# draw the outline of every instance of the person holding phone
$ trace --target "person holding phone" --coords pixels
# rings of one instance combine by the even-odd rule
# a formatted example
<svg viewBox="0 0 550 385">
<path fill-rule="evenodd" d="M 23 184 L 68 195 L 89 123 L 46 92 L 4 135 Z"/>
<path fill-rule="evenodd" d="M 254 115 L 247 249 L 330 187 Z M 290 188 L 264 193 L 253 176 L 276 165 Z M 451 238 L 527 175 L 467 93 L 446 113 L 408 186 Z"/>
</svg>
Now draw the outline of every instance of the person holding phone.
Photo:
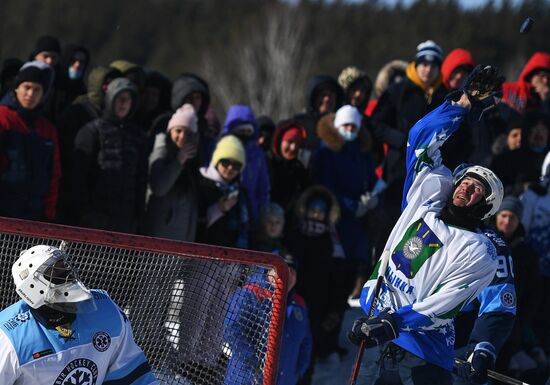
<svg viewBox="0 0 550 385">
<path fill-rule="evenodd" d="M 213 154 L 209 166 L 200 168 L 201 177 L 199 183 L 199 219 L 197 240 L 204 243 L 224 246 L 244 248 L 248 248 L 248 214 L 245 194 L 241 187 L 241 176 L 246 164 L 245 149 L 238 137 L 228 134 L 220 139 Z"/>
<path fill-rule="evenodd" d="M 172 115 L 167 126 L 167 130 L 156 135 L 153 150 L 149 158 L 149 180 L 147 196 L 147 208 L 144 226 L 145 233 L 148 235 L 186 241 L 194 241 L 196 234 L 196 226 L 198 215 L 198 174 L 197 151 L 199 142 L 198 125 L 198 119 L 194 107 L 190 104 L 185 104 Z"/>
</svg>

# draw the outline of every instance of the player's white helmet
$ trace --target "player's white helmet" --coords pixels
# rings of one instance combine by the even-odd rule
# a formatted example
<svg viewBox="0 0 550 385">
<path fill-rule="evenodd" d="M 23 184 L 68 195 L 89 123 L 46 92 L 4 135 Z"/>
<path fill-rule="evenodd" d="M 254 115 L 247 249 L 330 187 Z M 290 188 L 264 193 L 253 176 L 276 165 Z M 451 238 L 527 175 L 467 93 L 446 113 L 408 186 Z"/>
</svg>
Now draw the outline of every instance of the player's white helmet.
<svg viewBox="0 0 550 385">
<path fill-rule="evenodd" d="M 485 195 L 485 204 L 488 208 L 481 218 L 483 220 L 492 216 L 497 212 L 501 204 L 504 195 L 504 191 L 502 183 L 496 174 L 489 169 L 481 166 L 468 164 L 462 164 L 457 167 L 453 173 L 453 183 L 455 187 L 461 182 L 464 177 L 469 176 L 478 180 L 483 184 L 486 190 Z"/>
<path fill-rule="evenodd" d="M 17 293 L 30 307 L 37 309 L 44 305 L 63 312 L 74 313 L 79 312 L 77 304 L 87 302 L 93 305 L 93 298 L 91 293 L 78 278 L 69 261 L 65 252 L 54 246 L 38 245 L 22 252 L 19 258 L 12 266 L 12 274 L 15 284 Z"/>
</svg>

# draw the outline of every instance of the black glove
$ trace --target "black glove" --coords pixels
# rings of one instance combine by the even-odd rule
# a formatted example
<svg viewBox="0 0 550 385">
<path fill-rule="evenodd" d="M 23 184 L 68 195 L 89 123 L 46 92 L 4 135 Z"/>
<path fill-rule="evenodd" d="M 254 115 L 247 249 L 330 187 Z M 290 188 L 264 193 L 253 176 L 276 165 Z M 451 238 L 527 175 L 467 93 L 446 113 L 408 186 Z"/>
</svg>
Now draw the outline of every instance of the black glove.
<svg viewBox="0 0 550 385">
<path fill-rule="evenodd" d="M 386 312 L 382 312 L 376 317 L 369 319 L 365 317 L 357 319 L 354 323 L 351 330 L 348 334 L 348 338 L 352 343 L 357 344 L 364 340 L 366 341 L 366 347 L 372 347 L 397 338 L 399 334 L 398 329 L 391 314 Z"/>
<path fill-rule="evenodd" d="M 473 352 L 470 357 L 469 362 L 460 363 L 456 365 L 457 373 L 460 377 L 466 379 L 475 384 L 485 384 L 488 380 L 488 370 L 493 370 L 496 356 L 495 349 L 493 345 L 487 342 L 482 342 L 477 344 Z"/>
<path fill-rule="evenodd" d="M 467 94 L 472 104 L 483 101 L 490 97 L 502 95 L 502 84 L 504 80 L 504 76 L 501 76 L 497 67 L 488 65 L 477 65 L 472 72 L 471 72 L 461 88 L 461 90 Z"/>
<path fill-rule="evenodd" d="M 475 121 L 481 120 L 483 114 L 493 108 L 499 102 L 498 98 L 502 96 L 502 84 L 505 78 L 500 75 L 497 67 L 477 65 L 467 78 L 461 89 L 468 97 L 471 103 L 470 118 Z"/>
</svg>

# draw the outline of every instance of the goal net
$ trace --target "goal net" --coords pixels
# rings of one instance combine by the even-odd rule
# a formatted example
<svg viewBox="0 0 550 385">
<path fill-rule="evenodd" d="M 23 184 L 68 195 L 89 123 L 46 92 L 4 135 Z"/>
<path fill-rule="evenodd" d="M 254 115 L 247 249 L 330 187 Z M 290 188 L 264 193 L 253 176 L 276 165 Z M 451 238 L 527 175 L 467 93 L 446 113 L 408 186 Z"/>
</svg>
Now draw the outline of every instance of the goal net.
<svg viewBox="0 0 550 385">
<path fill-rule="evenodd" d="M 19 300 L 11 276 L 11 266 L 21 251 L 38 244 L 63 246 L 87 287 L 105 289 L 131 320 L 136 341 L 144 351 L 160 384 L 276 384 L 277 358 L 285 311 L 287 268 L 282 258 L 271 254 L 116 233 L 4 218 L 0 218 L 0 310 Z"/>
</svg>

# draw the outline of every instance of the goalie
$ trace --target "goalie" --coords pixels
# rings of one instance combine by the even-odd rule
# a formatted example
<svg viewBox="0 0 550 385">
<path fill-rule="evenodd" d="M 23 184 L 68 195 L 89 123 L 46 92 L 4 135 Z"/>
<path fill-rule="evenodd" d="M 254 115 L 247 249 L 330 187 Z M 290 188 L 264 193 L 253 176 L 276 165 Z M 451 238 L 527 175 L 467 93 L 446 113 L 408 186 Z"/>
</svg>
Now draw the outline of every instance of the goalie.
<svg viewBox="0 0 550 385">
<path fill-rule="evenodd" d="M 12 269 L 17 294 L 23 299 L 0 312 L 0 385 L 51 385 L 78 384 L 85 385 L 114 384 L 149 385 L 157 382 L 142 351 L 135 343 L 130 324 L 126 316 L 106 293 L 100 290 L 88 290 L 78 278 L 70 265 L 65 253 L 56 246 L 38 245 L 22 252 Z"/>
<path fill-rule="evenodd" d="M 407 170 L 401 214 L 388 239 L 383 257 L 389 258 L 387 268 L 383 271 L 384 283 L 380 292 L 374 318 L 362 318 L 355 321 L 349 338 L 355 342 L 365 341 L 367 348 L 360 373 L 366 377 L 358 383 L 364 384 L 383 383 L 389 378 L 399 377 L 403 384 L 452 384 L 454 334 L 453 318 L 462 307 L 477 297 L 483 288 L 489 284 L 496 271 L 496 252 L 490 241 L 478 229 L 481 221 L 493 215 L 499 208 L 503 194 L 502 184 L 493 172 L 483 167 L 470 165 L 459 166 L 453 173 L 442 164 L 440 148 L 448 137 L 457 129 L 468 114 L 480 115 L 495 103 L 494 95 L 500 90 L 502 79 L 495 68 L 477 66 L 462 89 L 439 107 L 417 122 L 409 134 L 407 153 Z M 363 289 L 361 303 L 368 315 L 372 301 L 379 261 L 374 274 Z M 488 356 L 494 353 L 489 346 L 482 345 L 478 353 Z"/>
</svg>

